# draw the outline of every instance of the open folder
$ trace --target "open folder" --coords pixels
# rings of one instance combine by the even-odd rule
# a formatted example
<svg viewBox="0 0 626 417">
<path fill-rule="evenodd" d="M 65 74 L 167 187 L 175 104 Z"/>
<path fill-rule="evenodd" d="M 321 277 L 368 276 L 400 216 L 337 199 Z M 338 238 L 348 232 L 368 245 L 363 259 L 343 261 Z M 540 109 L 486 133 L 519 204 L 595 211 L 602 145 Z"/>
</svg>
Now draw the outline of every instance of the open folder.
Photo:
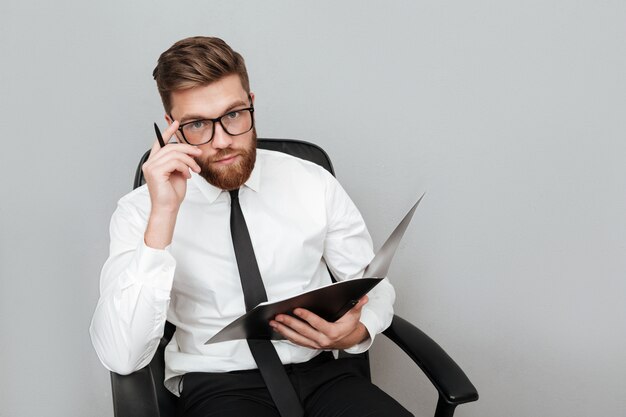
<svg viewBox="0 0 626 417">
<path fill-rule="evenodd" d="M 290 314 L 296 308 L 304 308 L 311 311 L 326 320 L 333 322 L 340 318 L 357 303 L 359 299 L 386 277 L 393 257 L 418 205 L 424 196 L 422 195 L 392 232 L 365 270 L 363 277 L 334 283 L 281 300 L 262 303 L 238 318 L 225 327 L 204 343 L 209 344 L 240 339 L 283 339 L 284 337 L 272 329 L 268 322 L 278 314 Z"/>
</svg>

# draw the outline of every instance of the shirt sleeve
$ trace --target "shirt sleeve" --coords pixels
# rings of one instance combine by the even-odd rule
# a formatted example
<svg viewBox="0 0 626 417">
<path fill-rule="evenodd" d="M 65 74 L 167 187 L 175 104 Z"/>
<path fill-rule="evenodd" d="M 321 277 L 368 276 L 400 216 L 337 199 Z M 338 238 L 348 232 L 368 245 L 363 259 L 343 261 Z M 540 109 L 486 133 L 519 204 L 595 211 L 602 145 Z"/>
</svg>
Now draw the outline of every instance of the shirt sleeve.
<svg viewBox="0 0 626 417">
<path fill-rule="evenodd" d="M 92 342 L 100 360 L 106 368 L 120 374 L 128 374 L 144 367 L 151 361 L 163 334 L 176 263 L 168 248 L 161 250 L 151 248 L 145 245 L 144 238 L 147 217 L 127 201 L 122 198 L 111 220 L 110 229 L 110 254 L 102 270 L 100 280 L 100 297 L 91 322 L 90 333 Z"/>
<path fill-rule="evenodd" d="M 337 280 L 344 280 L 362 277 L 365 269 L 374 256 L 372 240 L 361 214 L 347 194 L 335 178 L 328 174 L 327 178 L 326 199 L 328 226 L 324 251 L 324 257 L 328 266 Z M 369 349 L 376 335 L 380 333 L 390 325 L 393 317 L 393 304 L 395 300 L 395 291 L 389 280 L 386 278 L 368 293 L 369 302 L 362 309 L 360 320 L 369 332 L 370 338 L 346 350 L 349 353 L 360 353 Z"/>
</svg>

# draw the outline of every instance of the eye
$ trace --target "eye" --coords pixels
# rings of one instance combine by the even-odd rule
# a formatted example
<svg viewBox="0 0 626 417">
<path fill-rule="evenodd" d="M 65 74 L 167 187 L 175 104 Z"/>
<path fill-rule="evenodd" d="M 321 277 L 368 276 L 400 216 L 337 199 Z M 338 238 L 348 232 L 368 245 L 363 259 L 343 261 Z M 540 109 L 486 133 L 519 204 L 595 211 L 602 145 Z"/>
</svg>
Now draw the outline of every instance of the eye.
<svg viewBox="0 0 626 417">
<path fill-rule="evenodd" d="M 204 129 L 207 125 L 207 121 L 203 120 L 197 120 L 190 123 L 186 125 L 185 124 L 185 128 L 190 131 L 199 131 Z"/>
<path fill-rule="evenodd" d="M 240 115 L 240 111 L 233 111 L 226 114 L 226 118 L 232 120 L 237 119 Z"/>
</svg>

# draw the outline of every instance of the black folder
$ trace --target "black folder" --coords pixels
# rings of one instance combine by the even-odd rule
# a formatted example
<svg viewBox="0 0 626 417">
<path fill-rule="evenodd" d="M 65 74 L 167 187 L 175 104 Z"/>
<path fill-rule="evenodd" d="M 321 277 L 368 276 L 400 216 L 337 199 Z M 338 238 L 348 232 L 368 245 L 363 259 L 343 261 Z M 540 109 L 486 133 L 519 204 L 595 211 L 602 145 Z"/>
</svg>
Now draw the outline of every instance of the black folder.
<svg viewBox="0 0 626 417">
<path fill-rule="evenodd" d="M 295 308 L 304 308 L 313 312 L 327 321 L 333 322 L 340 318 L 357 303 L 359 299 L 385 278 L 396 250 L 412 218 L 414 212 L 424 196 L 423 194 L 405 216 L 385 242 L 364 272 L 364 278 L 357 278 L 334 283 L 282 300 L 262 303 L 232 322 L 217 333 L 204 344 L 210 344 L 240 339 L 248 339 L 279 340 L 285 338 L 272 329 L 268 322 L 278 314 L 291 314 Z"/>
</svg>

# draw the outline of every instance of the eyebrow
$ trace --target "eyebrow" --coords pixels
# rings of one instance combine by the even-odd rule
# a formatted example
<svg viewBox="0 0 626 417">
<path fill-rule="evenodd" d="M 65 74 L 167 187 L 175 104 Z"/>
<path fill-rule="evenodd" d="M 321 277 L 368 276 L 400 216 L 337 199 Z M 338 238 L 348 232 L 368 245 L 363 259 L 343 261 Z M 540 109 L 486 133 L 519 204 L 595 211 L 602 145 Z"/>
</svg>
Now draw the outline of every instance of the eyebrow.
<svg viewBox="0 0 626 417">
<path fill-rule="evenodd" d="M 197 120 L 210 119 L 206 115 L 198 114 L 189 114 L 185 115 L 179 120 L 180 124 L 186 123 L 188 121 Z M 240 100 L 230 104 L 223 112 L 219 117 L 225 115 L 237 107 L 246 106 L 250 103 Z"/>
</svg>

